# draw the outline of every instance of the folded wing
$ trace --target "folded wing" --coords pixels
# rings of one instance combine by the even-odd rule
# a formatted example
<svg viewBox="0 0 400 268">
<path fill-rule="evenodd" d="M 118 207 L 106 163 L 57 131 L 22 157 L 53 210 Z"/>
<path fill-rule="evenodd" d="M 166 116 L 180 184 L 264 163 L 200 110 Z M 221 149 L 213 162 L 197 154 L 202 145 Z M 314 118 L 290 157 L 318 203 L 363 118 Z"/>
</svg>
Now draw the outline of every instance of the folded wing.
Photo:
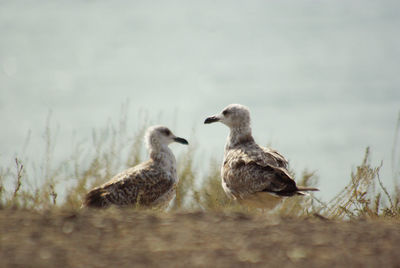
<svg viewBox="0 0 400 268">
<path fill-rule="evenodd" d="M 134 169 L 129 169 L 117 175 L 109 182 L 101 186 L 94 189 L 87 194 L 84 204 L 91 207 L 106 207 L 113 204 L 120 206 L 135 205 L 135 204 L 147 206 L 154 202 L 173 187 L 173 181 L 166 174 L 159 171 L 159 169 L 151 169 L 153 168 L 142 169 L 132 168 Z"/>
<path fill-rule="evenodd" d="M 224 163 L 223 177 L 227 186 L 231 191 L 234 196 L 242 198 L 248 195 L 258 192 L 268 192 L 283 196 L 290 196 L 296 194 L 298 189 L 295 182 L 288 173 L 285 167 L 287 166 L 287 161 L 279 154 L 275 151 L 268 151 L 268 149 L 258 147 L 260 148 L 249 151 L 244 151 L 240 149 L 229 152 Z"/>
</svg>

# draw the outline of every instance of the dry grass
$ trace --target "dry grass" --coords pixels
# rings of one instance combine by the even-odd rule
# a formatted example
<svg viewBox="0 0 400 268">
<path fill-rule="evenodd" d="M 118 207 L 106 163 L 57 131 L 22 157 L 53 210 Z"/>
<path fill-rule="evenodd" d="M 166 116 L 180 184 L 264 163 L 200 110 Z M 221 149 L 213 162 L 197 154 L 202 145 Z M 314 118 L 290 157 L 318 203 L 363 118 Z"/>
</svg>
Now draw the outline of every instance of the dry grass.
<svg viewBox="0 0 400 268">
<path fill-rule="evenodd" d="M 311 196 L 288 198 L 271 213 L 248 209 L 227 198 L 221 186 L 218 161 L 210 161 L 210 167 L 198 185 L 199 173 L 196 164 L 197 150 L 195 146 L 178 156 L 178 171 L 180 179 L 176 198 L 171 205 L 168 212 L 157 210 L 144 210 L 138 207 L 123 209 L 112 208 L 107 210 L 79 209 L 84 195 L 90 188 L 107 180 L 118 171 L 141 162 L 144 156 L 142 137 L 147 123 L 143 123 L 135 133 L 127 133 L 126 117 L 122 116 L 117 125 L 110 123 L 104 128 L 93 132 L 91 143 L 76 143 L 73 154 L 57 165 L 51 161 L 56 138 L 48 126 L 45 131 L 45 155 L 39 169 L 28 159 L 15 159 L 12 166 L 0 167 L 0 267 L 132 267 L 175 267 L 179 266 L 196 267 L 240 267 L 244 266 L 265 267 L 323 267 L 327 266 L 350 267 L 395 267 L 400 261 L 396 249 L 400 244 L 399 226 L 400 200 L 398 151 L 393 150 L 393 179 L 396 185 L 390 192 L 383 184 L 379 176 L 382 165 L 372 166 L 370 162 L 370 152 L 368 147 L 361 162 L 351 174 L 348 185 L 327 203 Z M 300 185 L 317 186 L 318 178 L 313 172 L 305 171 L 299 176 L 295 176 Z M 400 123 L 396 128 L 395 138 L 399 136 Z M 396 138 L 393 147 L 398 143 Z"/>
<path fill-rule="evenodd" d="M 33 168 L 27 170 L 20 159 L 15 159 L 15 167 L 0 167 L 0 207 L 5 208 L 15 208 L 40 210 L 54 208 L 73 210 L 79 209 L 83 197 L 90 188 L 108 180 L 120 170 L 135 165 L 143 160 L 144 154 L 142 139 L 147 122 L 143 122 L 135 133 L 128 133 L 127 128 L 126 107 L 122 107 L 121 120 L 115 124 L 109 122 L 105 128 L 93 131 L 91 144 L 79 143 L 75 145 L 74 153 L 56 166 L 52 162 L 52 157 L 55 144 L 56 134 L 52 133 L 49 120 L 44 134 L 45 140 L 45 155 L 41 164 L 40 172 L 33 172 Z M 286 199 L 273 213 L 283 216 L 294 216 L 299 217 L 311 215 L 319 215 L 325 218 L 334 219 L 343 219 L 393 217 L 398 218 L 400 211 L 400 200 L 398 180 L 398 171 L 400 164 L 396 164 L 397 152 L 394 148 L 392 163 L 394 172 L 395 188 L 391 193 L 385 188 L 380 179 L 379 174 L 382 164 L 375 167 L 371 165 L 369 158 L 371 152 L 367 148 L 362 162 L 351 174 L 349 183 L 337 196 L 328 202 L 321 201 L 312 196 Z M 219 161 L 211 161 L 208 172 L 204 177 L 200 186 L 196 184 L 198 171 L 196 165 L 196 147 L 192 146 L 178 157 L 178 170 L 180 181 L 177 191 L 177 195 L 170 207 L 170 211 L 183 210 L 223 211 L 248 211 L 226 197 L 220 184 L 219 166 L 212 164 Z M 309 186 L 314 186 L 318 183 L 318 179 L 313 172 L 305 171 L 297 180 L 300 185 Z M 400 127 L 398 122 L 395 133 L 394 146 L 396 146 Z M 14 187 L 6 189 L 5 185 L 10 185 L 10 181 L 14 183 Z"/>
</svg>

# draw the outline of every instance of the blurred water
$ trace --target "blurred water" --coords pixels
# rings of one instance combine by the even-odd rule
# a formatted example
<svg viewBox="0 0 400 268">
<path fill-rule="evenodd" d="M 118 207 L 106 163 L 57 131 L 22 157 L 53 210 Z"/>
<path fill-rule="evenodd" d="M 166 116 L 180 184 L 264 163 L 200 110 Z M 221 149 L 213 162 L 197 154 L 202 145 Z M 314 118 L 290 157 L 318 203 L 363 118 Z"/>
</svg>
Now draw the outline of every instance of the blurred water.
<svg viewBox="0 0 400 268">
<path fill-rule="evenodd" d="M 194 127 L 197 142 L 203 153 L 199 165 L 206 169 L 210 156 L 222 159 L 223 147 L 228 130 L 222 125 L 202 126 L 205 117 L 218 112 L 229 103 L 241 103 L 249 106 L 252 112 L 254 137 L 260 144 L 271 144 L 289 159 L 294 170 L 299 173 L 305 168 L 316 170 L 320 178 L 321 197 L 330 197 L 348 182 L 350 172 L 361 160 L 366 146 L 371 146 L 374 164 L 384 161 L 384 183 L 391 183 L 391 154 L 396 118 L 400 108 L 400 4 L 396 1 L 250 1 L 91 1 L 0 1 L 0 102 L 1 142 L 0 163 L 6 165 L 21 151 L 27 132 L 31 131 L 29 152 L 35 158 L 42 147 L 42 135 L 47 115 L 51 109 L 53 121 L 59 128 L 56 159 L 64 159 L 69 153 L 72 135 L 90 138 L 91 129 L 104 125 L 107 119 L 118 120 L 120 105 L 129 99 L 130 128 L 134 129 L 141 109 L 147 110 L 151 119 L 162 113 L 160 123 L 174 126 L 174 132 L 182 136 L 190 136 Z M 183 149 L 173 146 L 177 152 Z"/>
</svg>

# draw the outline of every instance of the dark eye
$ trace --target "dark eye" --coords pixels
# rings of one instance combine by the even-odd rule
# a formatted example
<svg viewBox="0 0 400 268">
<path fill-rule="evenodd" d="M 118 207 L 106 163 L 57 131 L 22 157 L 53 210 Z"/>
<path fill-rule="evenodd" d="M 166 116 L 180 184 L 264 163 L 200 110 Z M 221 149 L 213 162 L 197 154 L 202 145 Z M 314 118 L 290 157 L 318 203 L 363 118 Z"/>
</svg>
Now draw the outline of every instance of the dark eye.
<svg viewBox="0 0 400 268">
<path fill-rule="evenodd" d="M 225 116 L 229 114 L 229 111 L 225 110 L 221 113 Z"/>
<path fill-rule="evenodd" d="M 168 129 L 163 129 L 162 132 L 164 134 L 167 136 L 169 136 L 171 133 L 172 132 Z"/>
</svg>

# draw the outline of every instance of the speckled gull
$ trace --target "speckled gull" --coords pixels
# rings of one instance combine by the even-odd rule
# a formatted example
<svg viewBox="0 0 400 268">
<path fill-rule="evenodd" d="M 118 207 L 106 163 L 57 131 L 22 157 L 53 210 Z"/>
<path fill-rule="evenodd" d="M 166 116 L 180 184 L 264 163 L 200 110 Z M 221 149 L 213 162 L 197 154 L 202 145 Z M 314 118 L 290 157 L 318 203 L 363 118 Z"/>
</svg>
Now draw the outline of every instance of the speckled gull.
<svg viewBox="0 0 400 268">
<path fill-rule="evenodd" d="M 222 186 L 226 194 L 231 198 L 250 206 L 260 208 L 271 208 L 281 201 L 283 196 L 302 195 L 304 191 L 319 191 L 315 188 L 297 186 L 287 169 L 288 162 L 281 154 L 272 149 L 262 147 L 256 144 L 252 136 L 250 121 L 250 113 L 248 107 L 238 104 L 231 104 L 224 109 L 222 113 L 207 118 L 204 123 L 207 124 L 215 122 L 221 122 L 230 128 L 230 133 L 226 141 L 223 163 L 221 170 Z"/>
<path fill-rule="evenodd" d="M 86 195 L 83 206 L 88 207 L 106 208 L 111 205 L 122 206 L 134 206 L 138 205 L 148 207 L 166 207 L 175 195 L 178 181 L 176 166 L 176 160 L 168 145 L 173 142 L 177 142 L 183 144 L 188 144 L 187 140 L 175 136 L 167 127 L 161 126 L 153 126 L 148 129 L 145 136 L 146 143 L 150 156 L 149 160 L 126 170 L 116 175 L 108 182 L 92 190 Z"/>
</svg>

